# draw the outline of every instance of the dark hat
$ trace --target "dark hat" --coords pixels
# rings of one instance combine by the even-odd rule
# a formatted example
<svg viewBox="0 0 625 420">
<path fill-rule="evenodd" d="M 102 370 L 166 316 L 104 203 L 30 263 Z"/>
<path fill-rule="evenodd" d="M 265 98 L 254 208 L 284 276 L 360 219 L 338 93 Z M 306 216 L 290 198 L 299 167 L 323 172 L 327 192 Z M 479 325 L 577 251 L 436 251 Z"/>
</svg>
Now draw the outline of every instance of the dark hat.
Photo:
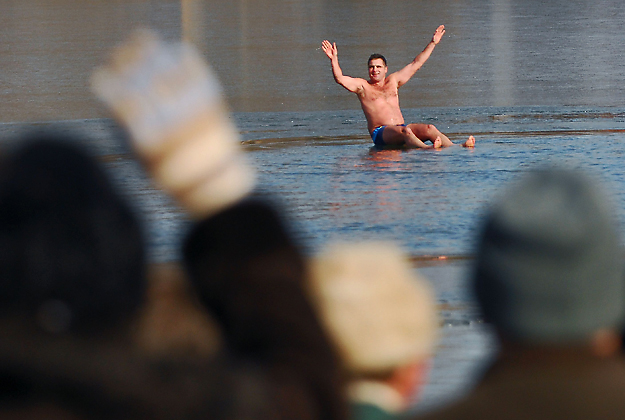
<svg viewBox="0 0 625 420">
<path fill-rule="evenodd" d="M 614 213 L 608 204 L 607 197 L 602 191 L 600 181 L 581 171 L 562 168 L 542 168 L 526 174 L 504 192 L 490 208 L 478 247 L 473 282 L 475 293 L 487 320 L 493 323 L 501 334 L 516 341 L 550 343 L 581 341 L 598 329 L 622 326 L 625 310 L 625 290 L 622 254 L 618 229 L 612 217 Z"/>
<path fill-rule="evenodd" d="M 145 256 L 142 230 L 138 219 L 101 164 L 78 145 L 80 140 L 68 135 L 51 132 L 36 132 L 24 136 L 19 146 L 4 156 L 0 173 L 0 316 L 23 314 L 36 318 L 40 326 L 49 331 L 95 332 L 125 322 L 141 303 L 145 288 Z"/>
<path fill-rule="evenodd" d="M 248 343 L 266 340 L 271 336 L 262 328 L 274 328 L 270 325 L 256 325 L 264 320 L 260 315 L 256 320 L 253 315 L 254 311 L 273 307 L 278 312 L 282 311 L 285 317 L 289 317 L 289 308 L 295 313 L 302 312 L 301 308 L 292 309 L 293 302 L 299 301 L 304 281 L 306 268 L 303 255 L 298 245 L 292 238 L 290 226 L 276 205 L 263 199 L 248 198 L 200 222 L 186 239 L 183 248 L 184 262 L 191 283 L 201 301 L 221 326 L 227 340 L 241 351 L 243 346 L 253 347 Z M 244 296 L 254 299 L 254 303 L 246 302 Z"/>
</svg>

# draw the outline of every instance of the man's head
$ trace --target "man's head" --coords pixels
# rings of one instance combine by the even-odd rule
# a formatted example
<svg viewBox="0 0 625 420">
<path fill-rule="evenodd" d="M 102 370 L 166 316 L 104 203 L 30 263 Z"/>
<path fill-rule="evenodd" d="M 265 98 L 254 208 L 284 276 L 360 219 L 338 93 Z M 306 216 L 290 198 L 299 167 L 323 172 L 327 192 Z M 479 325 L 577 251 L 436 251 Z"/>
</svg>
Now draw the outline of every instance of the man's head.
<svg viewBox="0 0 625 420">
<path fill-rule="evenodd" d="M 372 61 L 373 60 L 378 59 L 382 60 L 383 64 L 386 68 L 387 64 L 387 62 L 385 57 L 382 54 L 374 53 L 372 54 L 371 54 L 368 60 L 368 65 L 370 65 Z"/>
<path fill-rule="evenodd" d="M 393 243 L 384 242 L 332 244 L 313 259 L 311 266 L 311 286 L 313 298 L 323 322 L 337 346 L 347 369 L 353 379 L 362 379 L 391 381 L 394 374 L 407 367 L 412 376 L 409 393 L 414 393 L 414 387 L 426 377 L 424 369 L 434 350 L 438 326 L 437 313 L 434 296 L 428 282 L 416 274 L 402 253 Z M 416 378 L 414 372 L 420 373 Z"/>
<path fill-rule="evenodd" d="M 370 80 L 374 82 L 380 81 L 384 79 L 387 73 L 387 64 L 386 60 L 384 56 L 380 54 L 374 53 L 369 57 L 368 62 L 368 69 Z"/>
<path fill-rule="evenodd" d="M 598 331 L 604 329 L 617 330 L 623 323 L 625 311 L 625 289 L 622 254 L 617 227 L 612 219 L 613 212 L 607 204 L 606 197 L 600 190 L 600 183 L 580 171 L 558 168 L 546 168 L 528 173 L 506 190 L 490 209 L 479 243 L 473 281 L 475 293 L 485 316 L 496 328 L 499 334 L 509 342 L 544 345 L 567 345 L 587 342 Z"/>
</svg>

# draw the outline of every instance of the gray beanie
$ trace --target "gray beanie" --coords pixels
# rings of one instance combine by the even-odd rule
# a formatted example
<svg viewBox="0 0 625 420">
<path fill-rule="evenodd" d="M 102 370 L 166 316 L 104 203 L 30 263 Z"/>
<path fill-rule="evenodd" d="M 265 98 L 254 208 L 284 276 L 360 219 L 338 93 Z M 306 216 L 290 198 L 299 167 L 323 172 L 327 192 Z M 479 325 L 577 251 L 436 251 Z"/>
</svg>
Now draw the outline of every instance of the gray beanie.
<svg viewBox="0 0 625 420">
<path fill-rule="evenodd" d="M 620 236 L 610 208 L 597 180 L 580 171 L 560 168 L 550 168 L 533 171 L 523 176 L 502 194 L 489 211 L 478 247 L 473 282 L 475 294 L 485 316 L 505 337 L 518 341 L 537 343 L 561 343 L 582 341 L 599 328 L 621 328 L 625 312 L 625 283 Z"/>
</svg>

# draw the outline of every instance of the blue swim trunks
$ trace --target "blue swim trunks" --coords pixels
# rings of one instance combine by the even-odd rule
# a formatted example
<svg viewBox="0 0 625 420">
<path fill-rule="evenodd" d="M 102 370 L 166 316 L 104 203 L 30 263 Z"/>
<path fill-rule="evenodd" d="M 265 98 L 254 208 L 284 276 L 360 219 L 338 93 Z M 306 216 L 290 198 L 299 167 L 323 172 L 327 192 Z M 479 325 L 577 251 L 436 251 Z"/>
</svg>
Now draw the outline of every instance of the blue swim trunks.
<svg viewBox="0 0 625 420">
<path fill-rule="evenodd" d="M 371 135 L 374 145 L 381 147 L 387 145 L 384 141 L 383 138 L 383 133 L 384 129 L 388 126 L 380 126 L 376 128 L 375 128 Z M 399 126 L 406 126 L 406 124 L 399 124 Z"/>
<path fill-rule="evenodd" d="M 375 145 L 380 147 L 385 145 L 385 143 L 383 139 L 383 131 L 386 126 L 380 126 L 376 128 L 375 128 L 373 132 L 371 134 L 372 139 Z"/>
</svg>

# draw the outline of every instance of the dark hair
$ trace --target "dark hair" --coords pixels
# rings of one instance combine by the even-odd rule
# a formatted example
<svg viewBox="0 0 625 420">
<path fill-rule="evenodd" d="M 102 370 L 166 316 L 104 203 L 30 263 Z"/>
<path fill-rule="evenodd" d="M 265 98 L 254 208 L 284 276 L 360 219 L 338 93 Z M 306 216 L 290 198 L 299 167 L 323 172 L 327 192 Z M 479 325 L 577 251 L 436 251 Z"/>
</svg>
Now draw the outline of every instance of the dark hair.
<svg viewBox="0 0 625 420">
<path fill-rule="evenodd" d="M 0 309 L 2 315 L 22 315 L 38 321 L 37 325 L 51 332 L 71 331 L 92 332 L 115 325 L 129 316 L 141 304 L 145 289 L 145 268 L 143 236 L 139 223 L 98 162 L 78 147 L 78 142 L 66 135 L 43 134 L 37 133 L 20 140 L 20 146 L 3 156 L 0 172 Z"/>
<path fill-rule="evenodd" d="M 224 284 L 238 284 L 244 279 L 256 280 L 264 276 L 268 278 L 282 278 L 285 271 L 295 279 L 299 280 L 303 275 L 305 265 L 303 255 L 298 245 L 291 238 L 288 226 L 273 205 L 259 200 L 245 200 L 201 223 L 187 239 L 184 248 L 185 261 L 191 282 L 197 290 L 200 299 L 223 324 L 227 334 L 230 321 L 224 320 L 229 303 L 227 297 L 219 293 L 220 288 L 224 288 Z M 264 302 L 268 305 L 274 305 L 279 303 Z M 234 296 L 241 295 L 240 289 Z"/>
<path fill-rule="evenodd" d="M 385 57 L 383 55 L 376 53 L 372 54 L 371 54 L 368 60 L 368 66 L 372 60 L 375 59 L 381 59 L 384 63 L 385 66 L 387 66 L 387 62 Z"/>
<path fill-rule="evenodd" d="M 308 418 L 313 406 L 319 419 L 343 419 L 346 409 L 340 396 L 344 385 L 339 360 L 306 292 L 307 279 L 306 260 L 281 209 L 260 196 L 244 200 L 201 222 L 186 240 L 183 252 L 188 277 L 200 300 L 218 322 L 226 344 L 233 354 L 271 369 L 272 377 L 270 395 L 297 395 L 296 402 L 268 401 L 270 405 L 277 405 L 275 409 L 262 409 L 264 413 L 286 412 L 285 418 Z M 246 406 L 246 411 L 252 408 L 253 404 Z"/>
</svg>

